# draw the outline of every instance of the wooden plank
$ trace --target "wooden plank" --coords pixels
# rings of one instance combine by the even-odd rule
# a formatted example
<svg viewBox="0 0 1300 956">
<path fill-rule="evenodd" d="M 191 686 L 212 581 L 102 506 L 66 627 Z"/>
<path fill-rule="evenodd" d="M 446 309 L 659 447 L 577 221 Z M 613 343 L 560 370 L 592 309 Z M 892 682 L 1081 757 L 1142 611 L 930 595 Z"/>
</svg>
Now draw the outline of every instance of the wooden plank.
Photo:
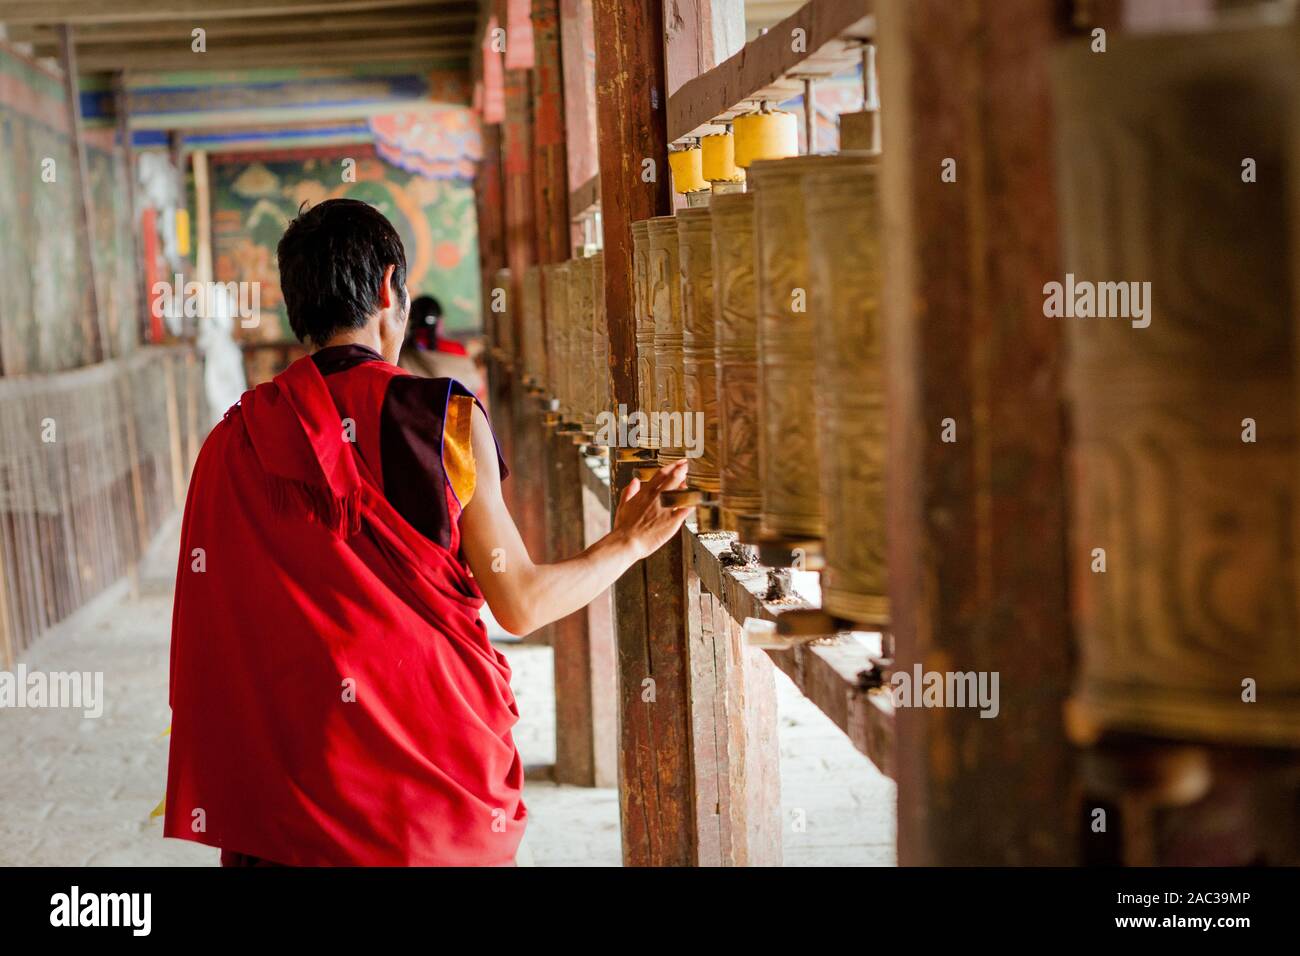
<svg viewBox="0 0 1300 956">
<path fill-rule="evenodd" d="M 886 691 L 860 689 L 858 675 L 869 667 L 874 648 L 842 634 L 786 649 L 770 649 L 765 652 L 809 700 L 822 710 L 885 775 L 894 775 L 894 710 Z M 757 565 L 742 569 L 723 565 L 720 556 L 729 549 L 736 535 L 724 532 L 690 533 L 692 565 L 703 587 L 714 596 L 737 625 L 750 617 L 775 621 L 778 613 L 811 605 L 795 597 L 776 604 L 768 602 L 763 597 L 767 587 L 767 569 Z"/>
<path fill-rule="evenodd" d="M 959 18 L 946 0 L 878 0 L 884 152 L 881 183 L 886 234 L 882 319 L 888 329 L 889 561 L 897 667 L 999 673 L 999 719 L 982 719 L 974 709 L 902 708 L 898 713 L 899 861 L 902 865 L 1068 864 L 1075 856 L 1076 839 L 1069 804 L 1075 776 L 1060 718 L 1068 690 L 1070 646 L 1066 580 L 1065 446 L 1060 322 L 1044 320 L 1042 285 L 1059 271 L 1047 55 L 1063 29 L 1056 7 L 1033 0 L 980 0 L 965 5 Z M 956 158 L 957 182 L 941 181 L 941 163 Z M 941 441 L 945 419 L 952 419 L 956 441 Z"/>
<path fill-rule="evenodd" d="M 706 72 L 735 53 L 745 44 L 745 0 L 667 0 L 665 19 L 665 60 L 669 78 L 668 91 L 670 99 L 683 82 Z"/>
<path fill-rule="evenodd" d="M 375 11 L 414 6 L 435 10 L 442 6 L 461 6 L 456 0 L 446 3 L 435 0 L 418 3 L 413 0 L 98 0 L 94 3 L 86 3 L 81 0 L 4 0 L 0 5 L 0 22 L 17 25 L 30 24 L 96 24 L 139 21 L 178 20 L 200 24 L 204 21 L 232 18 L 299 16 L 361 11 Z"/>
<path fill-rule="evenodd" d="M 596 105 L 594 59 L 595 43 L 592 18 L 592 0 L 561 0 L 561 41 L 566 109 L 565 118 L 567 131 L 569 188 L 573 190 L 594 176 L 598 167 L 598 147 L 596 133 Z M 584 208 L 571 208 L 571 215 L 576 219 Z"/>
<path fill-rule="evenodd" d="M 425 32 L 407 31 L 385 36 L 368 36 L 361 42 L 349 39 L 303 40 L 291 43 L 280 40 L 241 40 L 223 45 L 209 43 L 206 52 L 193 52 L 189 42 L 151 42 L 118 46 L 89 47 L 82 54 L 82 66 L 86 71 L 212 69 L 234 67 L 252 68 L 303 63 L 354 63 L 429 58 L 451 58 L 468 61 L 472 39 L 469 34 L 448 34 L 437 29 Z"/>
<path fill-rule="evenodd" d="M 79 243 L 91 314 L 82 318 L 88 346 L 87 360 L 91 363 L 101 362 L 110 356 L 104 316 L 100 306 L 99 284 L 94 257 L 95 243 L 95 214 L 90 192 L 89 176 L 85 148 L 79 85 L 78 81 L 79 69 L 71 26 L 65 24 L 60 27 L 60 55 L 69 114 L 70 144 L 78 186 L 80 219 L 78 226 Z"/>
<path fill-rule="evenodd" d="M 569 203 L 571 217 L 576 220 L 585 216 L 598 209 L 600 205 L 600 178 L 598 174 L 585 182 L 571 193 Z"/>
<path fill-rule="evenodd" d="M 573 244 L 568 201 L 569 197 L 564 90 L 560 42 L 559 0 L 532 0 L 532 17 L 535 67 L 533 73 L 533 180 L 535 195 L 538 261 L 542 263 L 561 262 L 569 258 Z"/>
<path fill-rule="evenodd" d="M 707 72 L 682 84 L 668 101 L 668 138 L 673 142 L 709 131 L 719 121 L 730 118 L 759 100 L 779 101 L 802 94 L 802 82 L 796 77 L 829 76 L 854 68 L 861 60 L 860 43 L 875 34 L 874 0 L 812 0 L 767 32 L 746 44 L 740 51 Z M 802 36 L 802 44 L 795 43 L 795 36 Z"/>
<path fill-rule="evenodd" d="M 463 33 L 471 34 L 477 21 L 477 7 L 470 2 L 448 8 L 448 13 L 432 13 L 418 8 L 319 14 L 310 16 L 256 17 L 195 22 L 189 20 L 131 21 L 79 25 L 74 36 L 78 50 L 84 54 L 93 46 L 136 44 L 149 41 L 178 43 L 189 47 L 195 26 L 203 26 L 209 45 L 215 46 L 250 38 L 270 39 L 279 38 L 293 42 L 310 36 L 326 34 L 347 37 L 357 37 L 405 30 L 426 31 L 432 28 L 464 27 Z M 12 42 L 33 44 L 37 56 L 52 55 L 57 48 L 57 27 L 42 24 L 11 26 L 8 39 Z"/>
</svg>

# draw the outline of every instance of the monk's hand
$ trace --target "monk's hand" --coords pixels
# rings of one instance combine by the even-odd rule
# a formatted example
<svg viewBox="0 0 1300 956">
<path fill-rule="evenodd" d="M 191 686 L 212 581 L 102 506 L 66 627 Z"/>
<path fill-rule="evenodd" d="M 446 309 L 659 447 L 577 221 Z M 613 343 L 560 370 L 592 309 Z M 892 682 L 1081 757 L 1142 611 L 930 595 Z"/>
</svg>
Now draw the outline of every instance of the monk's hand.
<svg viewBox="0 0 1300 956">
<path fill-rule="evenodd" d="M 659 498 L 660 492 L 676 490 L 685 483 L 689 463 L 684 459 L 664 466 L 651 478 L 644 483 L 635 477 L 624 490 L 614 523 L 614 531 L 626 536 L 640 556 L 645 557 L 656 551 L 675 535 L 691 510 L 690 506 L 672 508 L 662 505 Z"/>
</svg>

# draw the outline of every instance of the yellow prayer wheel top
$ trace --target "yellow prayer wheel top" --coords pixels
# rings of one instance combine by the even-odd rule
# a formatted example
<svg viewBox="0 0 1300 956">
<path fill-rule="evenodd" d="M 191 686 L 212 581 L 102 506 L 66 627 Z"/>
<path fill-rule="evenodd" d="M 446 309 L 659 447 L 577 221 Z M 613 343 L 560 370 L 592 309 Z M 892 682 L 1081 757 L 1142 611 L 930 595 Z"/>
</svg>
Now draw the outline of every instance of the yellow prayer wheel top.
<svg viewBox="0 0 1300 956">
<path fill-rule="evenodd" d="M 734 152 L 736 165 L 745 169 L 760 160 L 785 158 L 798 154 L 798 119 L 794 114 L 779 110 L 761 110 L 737 116 L 732 122 L 735 136 Z"/>
<path fill-rule="evenodd" d="M 745 171 L 737 167 L 735 159 L 735 135 L 730 132 L 701 137 L 702 169 L 703 178 L 710 182 L 736 183 L 745 181 Z"/>
<path fill-rule="evenodd" d="M 676 191 L 683 194 L 704 190 L 710 187 L 703 175 L 702 168 L 702 151 L 700 147 L 693 146 L 681 150 L 670 152 L 668 157 Z"/>
</svg>

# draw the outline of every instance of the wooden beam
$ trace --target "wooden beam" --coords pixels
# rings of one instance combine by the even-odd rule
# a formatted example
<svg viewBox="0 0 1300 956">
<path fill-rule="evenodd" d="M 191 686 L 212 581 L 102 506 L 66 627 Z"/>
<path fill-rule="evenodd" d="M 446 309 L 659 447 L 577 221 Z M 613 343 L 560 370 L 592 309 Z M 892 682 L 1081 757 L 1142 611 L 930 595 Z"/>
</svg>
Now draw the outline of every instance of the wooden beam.
<svg viewBox="0 0 1300 956">
<path fill-rule="evenodd" d="M 792 76 L 830 76 L 854 67 L 861 61 L 860 44 L 875 35 L 874 0 L 813 0 L 714 68 L 682 84 L 668 103 L 668 136 L 672 142 L 708 131 L 717 120 L 731 118 L 747 104 L 763 99 L 777 102 L 803 93 L 802 81 Z"/>
<path fill-rule="evenodd" d="M 974 709 L 902 708 L 897 714 L 898 852 L 900 865 L 1068 865 L 1076 855 L 1070 799 L 1074 784 L 1072 753 L 1061 727 L 1072 653 L 1067 599 L 1066 440 L 1063 430 L 1061 322 L 1043 318 L 1042 285 L 1060 271 L 1047 59 L 1063 28 L 1056 6 L 1036 0 L 971 0 L 956 17 L 948 0 L 878 0 L 884 153 L 881 184 L 886 242 L 882 315 L 888 334 L 888 553 L 897 670 L 997 672 L 1000 716 L 983 720 Z M 956 160 L 956 182 L 941 179 L 946 159 Z M 955 427 L 955 441 L 943 441 L 946 419 Z"/>
<path fill-rule="evenodd" d="M 79 26 L 74 37 L 79 51 L 85 53 L 88 47 L 156 42 L 190 44 L 192 29 L 203 25 L 209 46 L 219 46 L 239 40 L 254 39 L 296 42 L 313 35 L 330 34 L 357 39 L 374 34 L 381 35 L 404 31 L 426 32 L 434 29 L 463 28 L 454 32 L 470 35 L 478 17 L 470 4 L 464 11 L 432 14 L 412 9 L 398 9 L 390 11 L 368 11 L 326 15 L 252 18 L 219 20 L 210 23 L 186 21 L 133 21 Z M 52 55 L 49 51 L 58 49 L 57 27 L 40 24 L 16 26 L 9 31 L 10 41 L 33 44 L 37 56 Z"/>
<path fill-rule="evenodd" d="M 694 865 L 697 861 L 696 796 L 692 778 L 685 594 L 680 536 L 626 573 L 615 586 L 615 607 L 620 727 L 620 813 L 624 865 Z M 664 116 L 666 82 L 663 46 L 663 0 L 593 0 L 593 27 L 596 49 L 597 122 L 605 249 L 605 297 L 610 336 L 610 357 L 616 400 L 635 409 L 637 389 L 636 352 L 632 314 L 631 223 L 671 211 Z M 616 503 L 634 475 L 631 464 L 616 465 L 611 496 Z M 643 178 L 647 159 L 656 175 Z"/>
<path fill-rule="evenodd" d="M 569 200 L 570 215 L 575 219 L 579 218 L 598 208 L 600 204 L 600 179 L 598 174 L 586 181 L 571 193 Z"/>
<path fill-rule="evenodd" d="M 856 747 L 887 775 L 894 775 L 894 710 L 885 690 L 864 690 L 858 676 L 871 667 L 871 657 L 880 655 L 880 646 L 867 644 L 844 634 L 784 649 L 768 649 L 767 654 L 809 700 L 842 729 Z M 765 600 L 767 569 L 760 566 L 737 568 L 722 564 L 721 558 L 735 536 L 729 533 L 691 534 L 691 558 L 694 574 L 736 623 L 750 617 L 774 621 L 781 612 L 812 606 L 797 598 L 785 598 L 779 605 Z"/>
<path fill-rule="evenodd" d="M 667 0 L 665 18 L 665 58 L 669 81 L 668 90 L 670 99 L 682 82 L 705 73 L 734 54 L 745 44 L 745 0 Z"/>
<path fill-rule="evenodd" d="M 204 21 L 235 18 L 330 14 L 346 12 L 371 11 L 417 6 L 435 10 L 442 6 L 463 6 L 458 0 L 441 3 L 437 0 L 417 3 L 412 0 L 98 0 L 94 3 L 86 3 L 81 0 L 0 0 L 0 21 L 10 25 L 51 24 L 98 24 L 135 21 L 182 20 L 202 25 Z"/>
<path fill-rule="evenodd" d="M 88 347 L 87 360 L 92 364 L 101 362 L 111 356 L 100 299 L 98 279 L 94 256 L 96 243 L 94 206 L 91 197 L 87 159 L 85 148 L 79 85 L 78 81 L 79 69 L 73 37 L 73 28 L 65 24 L 60 27 L 60 56 L 69 114 L 70 147 L 72 151 L 79 198 L 80 221 L 78 231 L 80 250 L 91 315 L 81 317 Z"/>
<path fill-rule="evenodd" d="M 586 787 L 617 785 L 617 734 L 615 653 L 611 594 L 607 591 L 581 610 L 557 623 L 552 630 L 556 704 L 556 782 Z M 582 473 L 592 470 L 567 434 L 550 431 L 548 454 L 552 503 L 551 509 L 558 552 L 566 556 L 577 554 L 610 532 L 608 486 L 598 493 Z"/>
<path fill-rule="evenodd" d="M 559 0 L 532 0 L 532 20 L 535 65 L 533 73 L 533 178 L 535 197 L 538 261 L 542 263 L 562 262 L 570 257 L 573 244 L 568 201 L 569 197 L 564 88 L 560 42 Z"/>
<path fill-rule="evenodd" d="M 468 62 L 471 40 L 469 34 L 451 35 L 435 30 L 422 35 L 409 33 L 367 38 L 362 42 L 348 39 L 308 40 L 292 43 L 274 40 L 240 41 L 228 46 L 208 44 L 206 52 L 193 52 L 189 42 L 152 42 L 116 47 L 89 47 L 81 55 L 81 64 L 85 71 L 136 70 L 198 70 L 242 67 L 251 68 L 306 63 L 358 63 L 379 61 L 453 58 Z"/>
<path fill-rule="evenodd" d="M 592 18 L 592 0 L 561 0 L 561 49 L 566 108 L 565 121 L 567 130 L 569 189 L 573 190 L 594 177 L 598 167 L 598 150 L 596 134 L 596 101 L 594 63 L 595 43 Z M 586 207 L 574 208 L 571 203 L 570 214 L 576 220 Z"/>
</svg>

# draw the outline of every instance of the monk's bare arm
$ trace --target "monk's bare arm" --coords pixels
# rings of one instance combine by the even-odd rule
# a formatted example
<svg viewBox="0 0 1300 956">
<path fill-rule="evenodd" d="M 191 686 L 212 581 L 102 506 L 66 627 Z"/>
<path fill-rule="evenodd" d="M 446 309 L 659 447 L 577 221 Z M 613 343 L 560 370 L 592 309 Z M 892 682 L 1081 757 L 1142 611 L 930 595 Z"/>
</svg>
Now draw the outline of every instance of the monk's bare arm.
<svg viewBox="0 0 1300 956">
<path fill-rule="evenodd" d="M 526 634 L 585 606 L 613 583 L 636 561 L 654 552 L 676 534 L 690 509 L 666 509 L 659 503 L 658 492 L 681 487 L 686 477 L 685 461 L 664 468 L 643 486 L 636 481 L 627 489 L 612 532 L 576 556 L 553 564 L 534 563 L 504 502 L 491 429 L 482 411 L 476 407 L 473 416 L 473 451 L 477 466 L 475 491 L 460 520 L 463 551 L 496 621 L 511 634 Z"/>
</svg>

